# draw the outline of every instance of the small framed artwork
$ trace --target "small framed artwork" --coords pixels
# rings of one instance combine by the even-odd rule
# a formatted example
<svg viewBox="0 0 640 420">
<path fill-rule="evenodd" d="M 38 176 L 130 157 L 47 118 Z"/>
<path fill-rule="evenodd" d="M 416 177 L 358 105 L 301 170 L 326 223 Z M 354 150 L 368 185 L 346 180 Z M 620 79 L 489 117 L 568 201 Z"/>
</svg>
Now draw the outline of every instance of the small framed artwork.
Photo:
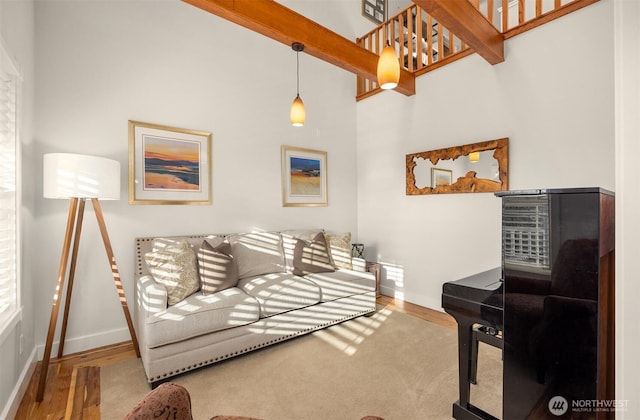
<svg viewBox="0 0 640 420">
<path fill-rule="evenodd" d="M 282 184 L 283 206 L 327 206 L 328 202 L 327 197 L 327 153 L 322 151 L 298 148 L 286 146 L 282 146 Z"/>
<path fill-rule="evenodd" d="M 431 173 L 432 189 L 441 186 L 446 186 L 451 185 L 452 181 L 452 170 L 443 169 L 435 168 L 431 168 Z"/>
<path fill-rule="evenodd" d="M 128 124 L 129 138 L 129 204 L 211 204 L 211 161 L 212 135 L 208 132 L 178 128 L 129 120 Z"/>
<path fill-rule="evenodd" d="M 386 12 L 387 0 L 362 0 L 362 14 L 367 18 L 373 21 L 374 23 L 379 24 L 383 23 L 386 19 Z"/>
</svg>

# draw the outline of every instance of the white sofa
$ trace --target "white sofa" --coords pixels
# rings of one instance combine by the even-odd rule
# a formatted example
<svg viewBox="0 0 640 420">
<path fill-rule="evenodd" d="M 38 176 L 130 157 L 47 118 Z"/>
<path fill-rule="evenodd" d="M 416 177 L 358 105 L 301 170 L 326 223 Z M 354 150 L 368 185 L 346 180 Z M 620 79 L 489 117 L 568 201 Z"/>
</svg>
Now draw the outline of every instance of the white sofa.
<svg viewBox="0 0 640 420">
<path fill-rule="evenodd" d="M 135 326 L 146 376 L 153 387 L 173 376 L 330 326 L 358 316 L 372 314 L 376 304 L 376 284 L 374 275 L 365 271 L 365 261 L 351 258 L 349 236 L 325 235 L 322 229 L 292 231 L 244 233 L 228 235 L 202 235 L 136 239 L 136 271 Z M 197 291 L 184 290 L 182 283 L 176 287 L 172 280 L 196 269 Z M 181 257 L 174 259 L 174 251 Z"/>
</svg>

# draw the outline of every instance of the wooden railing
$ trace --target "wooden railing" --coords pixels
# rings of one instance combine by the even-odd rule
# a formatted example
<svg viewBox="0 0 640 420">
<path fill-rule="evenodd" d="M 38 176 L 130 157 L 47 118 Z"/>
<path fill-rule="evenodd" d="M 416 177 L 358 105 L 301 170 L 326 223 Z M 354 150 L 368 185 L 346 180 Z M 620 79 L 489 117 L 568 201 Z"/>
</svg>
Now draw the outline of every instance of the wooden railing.
<svg viewBox="0 0 640 420">
<path fill-rule="evenodd" d="M 394 47 L 403 67 L 417 76 L 442 66 L 473 53 L 471 49 L 452 32 L 419 6 L 413 5 L 394 16 L 378 27 L 356 40 L 356 44 L 378 55 L 387 43 Z M 509 38 L 553 20 L 598 1 L 599 0 L 488 0 L 481 2 L 477 0 L 469 0 L 484 17 L 500 31 L 505 39 Z M 380 91 L 376 82 L 357 76 L 357 100 L 363 99 Z"/>
</svg>

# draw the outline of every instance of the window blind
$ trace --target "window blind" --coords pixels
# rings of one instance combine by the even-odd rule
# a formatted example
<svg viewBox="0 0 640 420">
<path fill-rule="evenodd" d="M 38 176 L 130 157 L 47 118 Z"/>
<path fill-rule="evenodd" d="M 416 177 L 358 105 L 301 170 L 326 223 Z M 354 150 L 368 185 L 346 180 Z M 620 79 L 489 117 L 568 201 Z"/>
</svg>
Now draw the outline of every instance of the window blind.
<svg viewBox="0 0 640 420">
<path fill-rule="evenodd" d="M 0 322 L 0 327 L 4 327 L 5 320 L 16 310 L 17 302 L 17 237 L 18 233 L 17 222 L 17 141 L 17 121 L 18 75 L 16 69 L 10 57 L 7 53 L 3 43 L 0 43 Z"/>
</svg>

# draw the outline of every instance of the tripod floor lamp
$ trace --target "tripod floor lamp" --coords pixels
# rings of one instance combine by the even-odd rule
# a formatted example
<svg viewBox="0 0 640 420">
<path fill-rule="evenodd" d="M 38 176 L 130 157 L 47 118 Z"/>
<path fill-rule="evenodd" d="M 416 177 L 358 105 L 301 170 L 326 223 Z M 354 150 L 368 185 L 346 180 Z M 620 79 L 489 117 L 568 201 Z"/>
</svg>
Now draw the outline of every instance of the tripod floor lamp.
<svg viewBox="0 0 640 420">
<path fill-rule="evenodd" d="M 84 212 L 86 200 L 90 200 L 93 206 L 120 302 L 122 306 L 136 354 L 140 357 L 138 344 L 121 281 L 100 205 L 99 200 L 118 200 L 120 196 L 120 163 L 114 160 L 93 156 L 63 153 L 44 154 L 43 164 L 43 194 L 45 198 L 64 199 L 70 200 L 65 236 L 51 312 L 50 320 L 40 374 L 36 399 L 40 403 L 43 398 L 60 305 L 60 301 L 69 263 L 68 281 L 58 351 L 58 358 L 62 357 L 72 293 Z"/>
</svg>

